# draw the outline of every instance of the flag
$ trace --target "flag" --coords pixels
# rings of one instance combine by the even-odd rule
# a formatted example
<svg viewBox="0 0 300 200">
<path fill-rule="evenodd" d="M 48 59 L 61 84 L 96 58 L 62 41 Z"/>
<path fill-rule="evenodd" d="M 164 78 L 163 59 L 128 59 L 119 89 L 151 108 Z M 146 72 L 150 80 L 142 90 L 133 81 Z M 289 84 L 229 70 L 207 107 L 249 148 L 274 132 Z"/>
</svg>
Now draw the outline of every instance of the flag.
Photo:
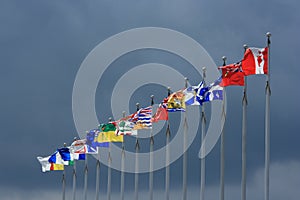
<svg viewBox="0 0 300 200">
<path fill-rule="evenodd" d="M 134 122 L 129 121 L 127 116 L 127 119 L 126 117 L 124 118 L 123 118 L 115 122 L 116 126 L 116 135 L 137 135 L 137 130 L 134 130 L 134 126 L 135 126 Z"/>
<path fill-rule="evenodd" d="M 101 132 L 97 129 L 93 129 L 89 131 L 86 136 L 86 144 L 91 147 L 93 148 L 102 147 L 109 147 L 109 142 L 97 141 L 99 140 L 97 140 L 100 133 Z"/>
<path fill-rule="evenodd" d="M 236 63 L 224 66 L 219 67 L 222 71 L 222 80 L 220 84 L 220 86 L 224 87 L 233 85 L 244 86 L 244 74 L 242 71 L 241 66 L 241 62 L 237 63 Z"/>
<path fill-rule="evenodd" d="M 116 135 L 116 127 L 114 123 L 109 123 L 105 124 L 100 124 L 98 128 L 100 132 L 98 135 L 97 140 L 97 142 L 123 142 L 123 135 Z"/>
<path fill-rule="evenodd" d="M 61 156 L 61 158 L 65 161 L 69 161 L 69 164 L 66 165 L 72 165 L 74 160 L 73 154 L 70 152 L 70 148 L 68 147 L 62 147 L 64 148 L 57 149 L 57 150 Z"/>
<path fill-rule="evenodd" d="M 63 153 L 64 157 L 66 160 L 64 160 L 61 153 L 58 150 L 50 156 L 48 160 L 49 163 L 59 164 L 66 165 L 72 165 L 74 164 L 73 159 L 73 155 L 72 158 L 70 154 L 70 156 L 66 155 L 64 154 L 66 153 Z"/>
<path fill-rule="evenodd" d="M 155 115 L 151 118 L 151 122 L 158 122 L 160 120 L 168 120 L 167 102 L 167 100 L 169 99 L 165 98 L 162 103 L 159 104 L 159 106 L 156 111 Z"/>
<path fill-rule="evenodd" d="M 81 151 L 81 149 L 85 146 L 86 142 L 86 139 L 81 139 L 83 140 L 76 140 L 72 143 L 70 147 L 70 151 L 73 155 L 74 160 L 85 160 L 85 152 Z"/>
<path fill-rule="evenodd" d="M 202 105 L 203 102 L 206 102 L 216 100 L 223 100 L 223 88 L 220 84 L 222 80 L 222 77 L 221 77 L 214 82 L 208 86 L 206 87 L 201 88 L 197 93 L 197 101 Z"/>
<path fill-rule="evenodd" d="M 51 163 L 48 161 L 50 157 L 50 156 L 46 157 L 37 157 L 37 158 L 40 163 L 42 167 L 42 172 L 53 171 L 60 170 L 64 170 L 64 166 L 63 164 L 59 164 Z"/>
<path fill-rule="evenodd" d="M 258 48 L 250 47 L 252 48 L 248 48 L 245 52 L 244 57 L 242 61 L 242 69 L 245 75 L 246 76 L 256 74 L 268 74 L 268 47 L 262 48 Z"/>
<path fill-rule="evenodd" d="M 72 152 L 75 154 L 97 154 L 98 152 L 98 148 L 96 147 L 92 147 L 86 144 L 87 140 L 85 139 L 81 139 L 83 140 L 76 140 L 71 144 Z M 74 158 L 75 160 L 75 157 Z"/>
<path fill-rule="evenodd" d="M 139 110 L 130 116 L 132 117 L 128 120 L 134 123 L 134 127 L 133 128 L 134 130 L 145 129 L 150 129 L 152 128 L 152 124 L 151 120 L 152 116 L 152 106 L 150 106 L 148 107 L 139 109 Z"/>
<path fill-rule="evenodd" d="M 172 93 L 168 98 L 167 104 L 167 108 L 168 112 L 185 111 L 185 98 L 184 94 L 182 90 L 179 90 L 179 91 Z"/>
<path fill-rule="evenodd" d="M 197 93 L 202 89 L 204 85 L 204 81 L 202 81 L 196 86 L 191 86 L 185 89 L 183 92 L 185 96 L 185 104 L 188 105 L 200 105 L 199 101 L 197 101 Z"/>
</svg>

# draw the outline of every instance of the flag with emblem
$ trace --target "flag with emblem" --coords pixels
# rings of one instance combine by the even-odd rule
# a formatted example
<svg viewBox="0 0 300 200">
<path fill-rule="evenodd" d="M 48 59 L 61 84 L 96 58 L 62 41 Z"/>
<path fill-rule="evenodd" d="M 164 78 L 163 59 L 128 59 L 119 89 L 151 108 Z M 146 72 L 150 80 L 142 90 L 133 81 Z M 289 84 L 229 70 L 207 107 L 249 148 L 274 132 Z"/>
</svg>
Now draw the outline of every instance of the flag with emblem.
<svg viewBox="0 0 300 200">
<path fill-rule="evenodd" d="M 132 117 L 128 120 L 134 123 L 134 127 L 133 128 L 134 130 L 145 129 L 150 129 L 152 128 L 152 124 L 151 120 L 152 116 L 152 106 L 150 106 L 148 107 L 139 109 L 139 110 L 130 116 Z"/>
<path fill-rule="evenodd" d="M 197 101 L 202 105 L 203 102 L 207 102 L 215 100 L 223 100 L 223 87 L 219 85 L 222 81 L 222 77 L 218 78 L 218 79 L 208 86 L 201 88 L 197 93 Z"/>
<path fill-rule="evenodd" d="M 169 100 L 166 98 L 164 98 L 163 102 L 160 103 L 157 109 L 155 114 L 154 115 L 151 119 L 151 122 L 157 122 L 161 120 L 168 120 L 167 102 Z"/>
<path fill-rule="evenodd" d="M 186 88 L 183 92 L 185 96 L 185 104 L 188 105 L 200 105 L 199 101 L 197 101 L 197 94 L 201 89 L 202 87 L 203 89 L 204 82 L 202 81 L 196 86 L 190 86 Z"/>
<path fill-rule="evenodd" d="M 239 63 L 230 64 L 228 65 L 219 67 L 222 71 L 222 80 L 219 85 L 223 87 L 235 85 L 240 86 L 244 86 L 244 76 L 245 76 L 242 70 L 241 65 L 242 65 L 240 61 Z"/>
<path fill-rule="evenodd" d="M 99 139 L 99 138 L 101 134 L 100 134 L 101 132 L 97 129 L 93 129 L 89 131 L 88 130 L 86 137 L 86 144 L 89 146 L 93 148 L 102 147 L 109 147 L 109 142 Z"/>
<path fill-rule="evenodd" d="M 127 118 L 123 118 L 115 122 L 116 124 L 116 135 L 137 135 L 137 130 L 134 130 L 134 126 L 135 126 L 134 122 L 129 121 L 127 116 Z"/>
<path fill-rule="evenodd" d="M 167 111 L 170 112 L 182 111 L 184 112 L 186 107 L 185 102 L 185 96 L 182 90 L 180 90 L 178 91 L 173 93 L 168 97 L 167 106 Z"/>
<path fill-rule="evenodd" d="M 100 124 L 98 128 L 100 132 L 98 135 L 97 140 L 97 142 L 123 142 L 123 135 L 117 135 L 116 132 L 116 127 L 114 123 L 108 123 L 106 124 Z"/>
<path fill-rule="evenodd" d="M 245 51 L 243 60 L 242 61 L 242 69 L 245 75 L 245 76 L 259 74 L 268 74 L 268 47 L 262 48 L 258 48 L 252 47 L 250 48 L 249 48 Z"/>
</svg>

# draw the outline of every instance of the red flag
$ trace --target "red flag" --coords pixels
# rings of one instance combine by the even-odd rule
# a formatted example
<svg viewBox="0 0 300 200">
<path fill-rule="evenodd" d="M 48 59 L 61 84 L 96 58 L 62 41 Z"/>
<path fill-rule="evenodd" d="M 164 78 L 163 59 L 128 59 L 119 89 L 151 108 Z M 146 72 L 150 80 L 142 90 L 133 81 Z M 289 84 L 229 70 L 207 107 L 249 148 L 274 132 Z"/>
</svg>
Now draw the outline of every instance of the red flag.
<svg viewBox="0 0 300 200">
<path fill-rule="evenodd" d="M 241 70 L 241 63 L 234 63 L 236 64 L 232 64 L 220 67 L 218 68 L 222 70 L 222 80 L 220 84 L 220 86 L 224 87 L 233 85 L 244 86 L 244 74 Z"/>
<path fill-rule="evenodd" d="M 268 74 L 268 49 L 267 47 L 265 48 L 248 48 L 245 53 L 242 62 L 242 69 L 245 75 L 246 76 L 256 74 Z"/>
<path fill-rule="evenodd" d="M 158 122 L 160 120 L 168 120 L 167 102 L 168 100 L 166 97 L 162 103 L 161 103 L 157 109 L 157 110 L 154 116 L 152 117 L 151 122 Z"/>
</svg>

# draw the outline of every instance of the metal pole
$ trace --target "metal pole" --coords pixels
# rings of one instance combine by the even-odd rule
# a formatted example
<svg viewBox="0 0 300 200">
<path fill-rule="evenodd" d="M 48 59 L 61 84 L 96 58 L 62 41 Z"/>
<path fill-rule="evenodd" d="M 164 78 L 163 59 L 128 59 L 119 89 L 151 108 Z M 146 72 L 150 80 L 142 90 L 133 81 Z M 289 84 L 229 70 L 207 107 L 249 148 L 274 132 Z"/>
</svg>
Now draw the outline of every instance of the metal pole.
<svg viewBox="0 0 300 200">
<path fill-rule="evenodd" d="M 247 179 L 246 172 L 246 142 L 247 124 L 247 76 L 245 76 L 244 79 L 245 84 L 244 85 L 243 91 L 242 108 L 243 113 L 242 116 L 242 171 L 241 188 L 241 200 L 246 200 L 246 177 Z M 247 45 L 244 45 L 244 52 L 248 48 Z"/>
<path fill-rule="evenodd" d="M 166 196 L 166 200 L 169 200 L 170 196 L 169 194 L 170 182 L 170 165 L 169 167 L 170 161 L 170 152 L 169 148 L 170 134 L 170 125 L 168 120 L 167 124 L 168 123 L 167 127 L 166 136 L 166 178 L 165 176 L 166 180 L 165 184 Z"/>
<path fill-rule="evenodd" d="M 200 200 L 204 200 L 205 194 L 205 162 L 205 158 L 204 156 L 201 160 L 201 172 L 200 189 Z M 206 131 L 206 122 L 205 111 L 205 107 L 203 103 L 202 105 L 201 110 L 202 115 L 201 116 L 202 128 L 201 139 L 202 144 L 203 142 L 205 137 Z M 204 66 L 203 68 L 203 82 L 204 86 L 206 86 L 205 83 L 206 72 L 206 68 Z M 205 152 L 205 149 L 204 150 Z"/>
<path fill-rule="evenodd" d="M 98 157 L 96 165 L 96 200 L 99 200 L 99 196 L 100 182 L 100 148 L 98 148 Z"/>
<path fill-rule="evenodd" d="M 149 199 L 152 200 L 153 200 L 153 152 L 154 140 L 153 135 L 153 131 L 151 128 L 150 133 L 150 158 L 149 175 Z M 154 95 L 151 95 L 151 106 L 155 105 L 154 104 Z"/>
<path fill-rule="evenodd" d="M 74 158 L 73 169 L 73 192 L 72 190 L 73 194 L 72 196 L 73 198 L 71 199 L 75 200 L 76 198 L 76 162 Z M 78 140 L 76 139 L 78 138 L 74 137 L 74 141 Z"/>
<path fill-rule="evenodd" d="M 138 172 L 139 168 L 139 163 L 138 156 L 140 147 L 139 144 L 138 135 L 136 138 L 135 151 L 136 149 L 135 165 L 135 184 L 134 199 L 137 200 L 138 200 L 138 188 L 139 170 Z M 139 110 L 139 103 L 136 103 L 137 111 Z"/>
<path fill-rule="evenodd" d="M 121 200 L 124 200 L 124 192 L 125 176 L 124 172 L 125 168 L 125 149 L 124 140 L 122 143 L 121 161 L 121 189 L 120 187 L 121 193 Z M 125 111 L 123 111 L 123 119 L 125 116 Z"/>
<path fill-rule="evenodd" d="M 111 154 L 111 145 L 109 145 L 108 154 L 108 173 L 107 188 L 107 200 L 110 200 L 111 198 L 111 161 L 112 163 Z M 109 118 L 109 122 L 113 121 L 112 120 L 112 118 Z"/>
<path fill-rule="evenodd" d="M 265 35 L 267 36 L 268 56 L 268 71 L 266 83 L 266 99 L 265 118 L 265 200 L 269 200 L 269 178 L 270 158 L 270 97 L 271 93 L 270 84 L 270 42 L 271 33 L 269 32 Z"/>
<path fill-rule="evenodd" d="M 66 182 L 65 175 L 66 177 L 65 169 L 64 167 L 62 178 L 62 200 L 65 200 L 65 194 Z"/>
<path fill-rule="evenodd" d="M 184 153 L 183 156 L 183 200 L 187 200 L 187 151 L 185 151 L 187 146 L 187 115 L 185 111 L 184 113 L 184 129 L 183 146 Z M 187 78 L 185 78 L 185 88 L 187 88 Z"/>
<path fill-rule="evenodd" d="M 225 134 L 224 130 L 224 126 L 221 135 L 221 139 L 220 156 L 220 200 L 224 200 L 224 173 L 225 161 L 224 157 L 225 143 L 225 139 L 224 134 Z M 224 120 L 226 118 L 225 113 L 225 107 L 226 91 L 224 87 L 223 93 L 222 110 L 222 116 Z M 224 56 L 222 57 L 223 61 L 223 66 L 227 65 L 226 64 L 226 57 Z"/>
<path fill-rule="evenodd" d="M 65 196 L 66 182 L 66 176 L 65 167 L 64 167 L 62 179 L 62 200 L 65 200 Z M 63 145 L 65 148 L 67 146 L 65 142 Z"/>
<path fill-rule="evenodd" d="M 88 176 L 88 154 L 86 154 L 85 157 L 85 161 L 84 176 L 84 191 L 83 196 L 84 194 L 84 200 L 87 200 L 87 192 Z"/>
<path fill-rule="evenodd" d="M 170 124 L 168 119 L 167 123 L 166 138 L 166 169 L 165 174 L 166 172 L 165 177 L 165 194 L 166 200 L 169 200 L 169 188 L 170 182 L 169 184 L 170 180 L 170 165 L 169 167 L 170 161 L 170 151 L 169 147 L 170 135 Z M 168 87 L 168 96 L 170 96 L 171 92 L 170 87 Z"/>
</svg>

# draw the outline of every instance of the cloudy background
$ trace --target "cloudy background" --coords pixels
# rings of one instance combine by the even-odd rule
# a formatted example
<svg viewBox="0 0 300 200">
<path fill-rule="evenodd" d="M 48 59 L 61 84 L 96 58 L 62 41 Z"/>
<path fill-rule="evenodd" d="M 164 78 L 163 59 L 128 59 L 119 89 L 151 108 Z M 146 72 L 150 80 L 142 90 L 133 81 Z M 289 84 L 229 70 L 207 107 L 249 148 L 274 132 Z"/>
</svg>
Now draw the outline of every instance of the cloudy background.
<svg viewBox="0 0 300 200">
<path fill-rule="evenodd" d="M 239 61 L 242 57 L 244 44 L 261 47 L 266 45 L 265 32 L 272 31 L 271 64 L 271 152 L 270 199 L 299 199 L 300 173 L 299 143 L 300 139 L 297 123 L 299 119 L 299 95 L 297 87 L 300 72 L 298 64 L 299 29 L 300 16 L 298 10 L 299 4 L 296 0 L 278 1 L 253 1 L 245 2 L 234 0 L 223 2 L 218 1 L 172 0 L 136 1 L 132 0 L 122 1 L 74 1 L 1 0 L 0 5 L 0 87 L 1 101 L 0 108 L 1 140 L 0 191 L 1 199 L 13 200 L 22 199 L 59 199 L 61 195 L 61 172 L 42 173 L 35 156 L 48 156 L 65 142 L 69 143 L 77 134 L 73 120 L 72 109 L 72 91 L 76 74 L 82 62 L 91 50 L 102 41 L 115 34 L 129 29 L 141 27 L 164 27 L 184 33 L 198 42 L 205 48 L 217 65 L 222 65 L 221 57 L 226 54 L 228 63 Z M 247 172 L 247 199 L 263 199 L 264 153 L 264 102 L 265 76 L 254 76 L 248 78 L 249 87 L 248 99 Z M 195 74 L 191 65 L 176 55 L 156 50 L 140 50 L 120 57 L 109 67 L 104 78 L 99 83 L 96 96 L 96 108 L 99 121 L 104 123 L 111 115 L 111 110 L 107 109 L 113 86 L 121 75 L 134 66 L 147 63 L 161 63 L 173 67 L 189 78 L 192 85 L 198 83 L 202 76 Z M 227 121 L 225 126 L 226 138 L 226 153 L 225 186 L 226 199 L 240 199 L 241 161 L 241 108 L 242 88 L 238 87 L 227 88 L 228 105 Z M 188 152 L 188 199 L 198 199 L 200 191 L 200 162 L 198 158 L 198 151 L 200 147 L 200 131 Z M 219 142 L 207 158 L 206 191 L 206 199 L 217 199 L 219 192 Z M 134 112 L 135 102 L 139 102 L 144 106 L 149 103 L 149 96 L 153 93 L 158 101 L 166 95 L 165 86 L 153 85 L 145 85 L 138 89 L 130 100 L 130 110 Z M 182 166 L 182 157 L 171 165 L 171 199 L 181 199 Z M 155 199 L 164 199 L 164 169 L 154 173 Z M 93 199 L 95 194 L 95 159 L 89 159 L 89 199 Z M 120 173 L 113 169 L 112 180 L 113 199 L 119 199 Z M 140 196 L 148 199 L 148 174 L 140 174 Z M 134 186 L 134 176 L 126 173 L 126 199 L 131 199 Z M 101 196 L 106 196 L 107 168 L 101 165 Z M 83 163 L 78 163 L 78 199 L 82 198 Z M 71 169 L 67 168 L 67 198 L 71 199 Z M 156 139 L 156 148 L 163 146 L 164 140 L 163 131 Z M 148 141 L 144 140 L 141 151 L 148 151 Z M 133 151 L 133 141 L 128 139 L 128 150 Z M 176 127 L 175 114 L 171 123 Z M 165 78 L 172 79 L 166 73 Z"/>
</svg>

